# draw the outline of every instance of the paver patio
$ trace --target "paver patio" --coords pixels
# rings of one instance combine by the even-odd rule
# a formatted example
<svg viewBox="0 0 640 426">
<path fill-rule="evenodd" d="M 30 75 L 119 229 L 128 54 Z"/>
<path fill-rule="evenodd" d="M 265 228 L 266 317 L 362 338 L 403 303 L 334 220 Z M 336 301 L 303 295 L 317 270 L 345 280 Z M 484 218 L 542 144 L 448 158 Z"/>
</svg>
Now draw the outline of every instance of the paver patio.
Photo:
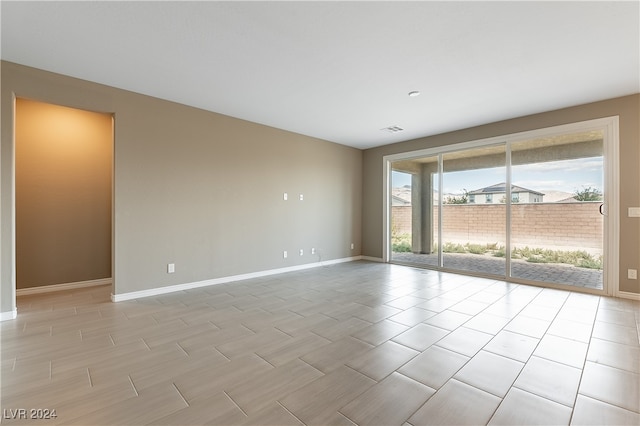
<svg viewBox="0 0 640 426">
<path fill-rule="evenodd" d="M 511 263 L 512 271 L 512 277 L 528 280 L 570 285 L 576 287 L 603 289 L 603 271 L 594 269 L 582 268 L 564 264 L 552 264 L 530 263 L 523 260 L 512 259 Z M 443 253 L 443 262 L 447 270 L 471 271 L 492 275 L 505 276 L 505 259 L 496 257 L 470 254 Z M 438 260 L 437 254 L 425 254 L 401 253 L 393 252 L 391 261 L 405 264 L 436 267 Z"/>
</svg>

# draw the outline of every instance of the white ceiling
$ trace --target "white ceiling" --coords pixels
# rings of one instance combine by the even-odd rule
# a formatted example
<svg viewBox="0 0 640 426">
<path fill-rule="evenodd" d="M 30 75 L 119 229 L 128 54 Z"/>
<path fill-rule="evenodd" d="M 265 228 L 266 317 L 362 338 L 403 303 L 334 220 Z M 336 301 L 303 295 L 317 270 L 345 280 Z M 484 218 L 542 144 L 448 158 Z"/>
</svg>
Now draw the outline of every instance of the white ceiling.
<svg viewBox="0 0 640 426">
<path fill-rule="evenodd" d="M 640 92 L 640 67 L 639 2 L 203 2 L 0 2 L 2 59 L 117 87 L 360 148 L 367 148 L 505 119 Z M 406 130 L 392 134 L 379 129 L 397 125 Z M 422 92 L 419 97 L 406 96 L 413 89 Z"/>
</svg>

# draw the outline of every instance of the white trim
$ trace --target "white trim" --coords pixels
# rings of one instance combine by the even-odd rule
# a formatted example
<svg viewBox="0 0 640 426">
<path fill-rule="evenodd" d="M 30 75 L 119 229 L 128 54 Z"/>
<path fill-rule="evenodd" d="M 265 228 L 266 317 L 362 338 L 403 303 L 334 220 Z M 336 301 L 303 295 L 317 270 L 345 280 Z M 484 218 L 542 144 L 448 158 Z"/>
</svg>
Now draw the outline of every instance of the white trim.
<svg viewBox="0 0 640 426">
<path fill-rule="evenodd" d="M 392 161 L 387 156 L 383 156 L 383 206 L 382 204 L 383 211 L 383 226 L 382 257 L 382 261 L 386 263 L 391 261 L 390 247 L 391 243 L 390 239 L 391 219 L 391 213 L 390 209 L 391 201 L 391 184 L 392 186 L 391 177 L 391 165 Z"/>
<path fill-rule="evenodd" d="M 622 298 L 635 300 L 639 300 L 640 302 L 640 293 L 635 293 L 622 291 L 618 291 L 616 295 L 616 297 Z"/>
<path fill-rule="evenodd" d="M 13 309 L 12 311 L 4 312 L 0 312 L 0 322 L 4 321 L 11 320 L 15 319 L 17 316 L 17 309 Z"/>
<path fill-rule="evenodd" d="M 110 278 L 100 279 L 83 281 L 70 283 L 66 283 L 51 285 L 27 288 L 19 289 L 16 290 L 16 296 L 21 296 L 34 294 L 47 293 L 67 290 L 111 284 L 113 280 Z"/>
<path fill-rule="evenodd" d="M 620 272 L 619 258 L 620 236 L 620 177 L 619 166 L 620 162 L 619 153 L 619 116 L 609 117 L 609 121 L 605 126 L 603 147 L 605 160 L 604 165 L 604 199 L 606 216 L 603 242 L 605 267 L 604 289 L 607 294 L 617 297 L 621 297 L 619 276 Z"/>
<path fill-rule="evenodd" d="M 600 130 L 613 123 L 618 123 L 618 116 L 612 116 L 572 123 L 543 128 L 480 139 L 439 146 L 401 153 L 385 155 L 383 159 L 385 163 L 400 160 L 407 160 L 414 159 L 426 156 L 434 156 L 441 154 L 473 148 L 483 147 L 526 139 L 541 138 L 547 136 L 554 136 L 565 133 L 571 133 L 579 131 Z"/>
<path fill-rule="evenodd" d="M 111 294 L 111 298 L 112 302 L 118 302 L 176 292 L 203 287 L 245 280 L 296 271 L 360 260 L 362 260 L 362 256 L 351 257 L 311 263 L 295 266 L 275 269 L 224 277 L 200 281 L 138 291 L 119 294 Z"/>
<path fill-rule="evenodd" d="M 384 262 L 384 260 L 383 258 L 367 256 L 361 256 L 361 260 L 364 260 L 374 262 Z"/>
</svg>

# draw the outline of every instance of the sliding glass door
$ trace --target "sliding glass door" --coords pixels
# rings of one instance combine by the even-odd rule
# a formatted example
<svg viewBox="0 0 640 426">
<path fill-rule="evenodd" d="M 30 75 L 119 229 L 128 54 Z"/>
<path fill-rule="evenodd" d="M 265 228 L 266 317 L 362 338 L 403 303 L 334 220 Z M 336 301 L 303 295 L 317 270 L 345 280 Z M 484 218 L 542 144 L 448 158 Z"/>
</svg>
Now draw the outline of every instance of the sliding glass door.
<svg viewBox="0 0 640 426">
<path fill-rule="evenodd" d="M 603 289 L 603 272 L 604 178 L 603 131 L 590 131 L 512 142 L 511 147 L 511 175 L 513 180 L 511 210 L 511 277 L 532 281 L 542 281 L 598 289 Z"/>
<path fill-rule="evenodd" d="M 613 159 L 607 159 L 607 135 L 611 134 L 611 125 L 579 126 L 567 132 L 566 126 L 557 131 L 533 132 L 484 142 L 461 144 L 441 151 L 425 150 L 427 155 L 416 155 L 391 161 L 390 242 L 389 261 L 442 270 L 509 279 L 518 282 L 580 287 L 595 290 L 605 289 L 607 251 L 606 246 L 606 230 L 612 227 L 606 216 L 609 207 L 606 181 L 612 181 L 612 174 L 605 176 L 605 170 L 614 168 Z"/>
</svg>

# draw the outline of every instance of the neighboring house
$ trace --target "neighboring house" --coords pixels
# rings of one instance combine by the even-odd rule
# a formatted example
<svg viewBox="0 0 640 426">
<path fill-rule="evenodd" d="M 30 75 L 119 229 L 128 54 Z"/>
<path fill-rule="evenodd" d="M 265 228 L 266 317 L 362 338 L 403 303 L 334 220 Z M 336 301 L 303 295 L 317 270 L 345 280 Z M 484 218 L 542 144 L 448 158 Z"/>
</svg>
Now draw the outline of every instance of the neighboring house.
<svg viewBox="0 0 640 426">
<path fill-rule="evenodd" d="M 393 207 L 402 206 L 411 206 L 411 201 L 400 197 L 401 196 L 392 195 L 392 205 Z"/>
<path fill-rule="evenodd" d="M 393 188 L 392 193 L 392 206 L 411 206 L 411 186 L 404 186 L 402 187 Z"/>
<path fill-rule="evenodd" d="M 495 204 L 504 203 L 506 199 L 506 183 L 501 183 L 468 192 L 468 203 L 473 204 Z M 511 197 L 512 203 L 541 203 L 545 194 L 535 191 L 514 185 L 511 185 Z"/>
</svg>

